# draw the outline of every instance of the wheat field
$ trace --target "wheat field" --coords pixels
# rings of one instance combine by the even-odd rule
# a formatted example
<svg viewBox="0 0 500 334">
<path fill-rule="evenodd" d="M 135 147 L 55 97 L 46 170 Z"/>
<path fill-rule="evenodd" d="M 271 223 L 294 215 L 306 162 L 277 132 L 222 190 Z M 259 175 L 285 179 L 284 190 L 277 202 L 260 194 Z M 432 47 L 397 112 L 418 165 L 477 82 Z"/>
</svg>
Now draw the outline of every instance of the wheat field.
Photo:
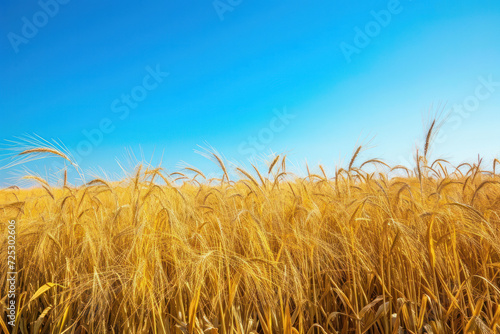
<svg viewBox="0 0 500 334">
<path fill-rule="evenodd" d="M 71 186 L 64 177 L 62 186 L 57 187 L 36 176 L 26 176 L 39 183 L 38 187 L 27 189 L 12 188 L 0 190 L 0 215 L 2 232 L 11 218 L 17 222 L 18 310 L 14 328 L 8 328 L 6 314 L 7 233 L 1 233 L 2 313 L 0 328 L 6 333 L 267 333 L 500 333 L 500 175 L 496 173 L 499 161 L 487 166 L 482 162 L 452 166 L 445 160 L 427 161 L 427 144 L 421 155 L 417 151 L 415 168 L 391 167 L 379 160 L 358 161 L 359 147 L 346 167 L 329 176 L 320 165 L 320 173 L 300 178 L 287 173 L 286 156 L 277 156 L 270 160 L 266 170 L 235 170 L 241 177 L 233 181 L 222 158 L 214 153 L 212 158 L 220 167 L 220 178 L 208 180 L 201 171 L 190 167 L 170 175 L 160 168 L 139 166 L 130 177 L 119 182 L 95 179 L 81 186 Z M 23 154 L 55 154 L 67 159 L 62 152 L 40 149 Z"/>
</svg>

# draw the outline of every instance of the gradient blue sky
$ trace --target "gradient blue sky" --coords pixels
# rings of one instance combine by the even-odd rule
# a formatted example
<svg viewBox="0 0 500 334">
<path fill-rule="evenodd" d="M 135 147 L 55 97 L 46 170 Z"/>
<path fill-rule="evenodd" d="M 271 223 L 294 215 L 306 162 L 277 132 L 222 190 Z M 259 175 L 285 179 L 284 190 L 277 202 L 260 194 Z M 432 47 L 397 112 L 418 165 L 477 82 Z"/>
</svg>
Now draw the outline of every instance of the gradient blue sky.
<svg viewBox="0 0 500 334">
<path fill-rule="evenodd" d="M 273 111 L 286 109 L 294 117 L 259 148 L 258 155 L 286 152 L 296 163 L 323 164 L 331 169 L 352 153 L 356 144 L 373 137 L 370 150 L 363 153 L 366 158 L 379 157 L 397 165 L 407 159 L 423 135 L 423 120 L 429 120 L 429 111 L 446 102 L 445 113 L 451 112 L 451 120 L 443 126 L 441 139 L 434 146 L 433 155 L 459 161 L 475 159 L 479 153 L 489 160 L 500 155 L 500 86 L 484 87 L 479 78 L 500 82 L 500 1 L 399 1 L 398 12 L 392 14 L 389 22 L 347 61 L 341 49 L 342 42 L 355 46 L 356 28 L 363 30 L 374 20 L 371 11 L 387 10 L 394 1 L 302 1 L 220 0 L 230 9 L 219 15 L 212 1 L 66 1 L 44 26 L 41 22 L 36 35 L 13 48 L 12 35 L 23 36 L 23 17 L 30 21 L 43 19 L 42 8 L 37 1 L 5 0 L 0 3 L 1 27 L 0 140 L 26 134 L 59 139 L 75 152 L 86 138 L 83 132 L 98 128 L 103 119 L 112 123 L 113 130 L 80 161 L 84 169 L 100 167 L 111 172 L 121 171 L 114 158 L 123 159 L 126 146 L 149 157 L 154 152 L 158 160 L 164 150 L 163 163 L 171 171 L 182 161 L 210 170 L 212 164 L 194 152 L 198 145 L 210 144 L 232 161 L 248 161 L 248 137 L 266 133 L 275 118 Z M 143 83 L 148 66 L 170 74 L 123 118 L 112 107 L 113 102 Z M 12 170 L 0 171 L 0 185 L 11 184 Z M 453 106 L 480 101 L 468 115 Z M 30 167 L 44 171 L 44 161 Z M 481 99 L 473 100 L 480 84 Z"/>
</svg>

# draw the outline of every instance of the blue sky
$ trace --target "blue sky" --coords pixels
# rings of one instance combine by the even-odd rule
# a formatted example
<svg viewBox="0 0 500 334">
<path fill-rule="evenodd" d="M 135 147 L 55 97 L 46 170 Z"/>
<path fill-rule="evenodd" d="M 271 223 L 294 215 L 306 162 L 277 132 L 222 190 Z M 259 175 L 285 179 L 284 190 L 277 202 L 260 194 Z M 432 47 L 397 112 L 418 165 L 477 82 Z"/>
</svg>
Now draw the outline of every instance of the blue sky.
<svg viewBox="0 0 500 334">
<path fill-rule="evenodd" d="M 148 158 L 154 153 L 156 163 L 163 154 L 163 165 L 173 171 L 183 161 L 208 171 L 213 164 L 193 151 L 200 145 L 212 145 L 230 161 L 243 163 L 272 152 L 285 153 L 298 165 L 320 163 L 332 169 L 350 155 L 357 144 L 370 141 L 371 149 L 364 152 L 363 158 L 378 157 L 395 164 L 404 163 L 423 136 L 423 125 L 440 106 L 450 117 L 434 147 L 433 155 L 458 162 L 474 159 L 480 154 L 490 160 L 500 154 L 500 5 L 497 1 L 357 1 L 262 1 L 258 0 L 182 1 L 87 1 L 65 0 L 19 1 L 5 0 L 0 5 L 1 24 L 0 140 L 13 140 L 16 136 L 36 134 L 47 139 L 58 139 L 80 157 L 80 164 L 85 171 L 99 166 L 112 173 L 121 171 L 115 159 L 123 160 L 127 148 Z M 11 184 L 15 170 L 0 170 L 0 186 Z M 42 174 L 51 167 L 45 160 L 28 166 Z"/>
</svg>

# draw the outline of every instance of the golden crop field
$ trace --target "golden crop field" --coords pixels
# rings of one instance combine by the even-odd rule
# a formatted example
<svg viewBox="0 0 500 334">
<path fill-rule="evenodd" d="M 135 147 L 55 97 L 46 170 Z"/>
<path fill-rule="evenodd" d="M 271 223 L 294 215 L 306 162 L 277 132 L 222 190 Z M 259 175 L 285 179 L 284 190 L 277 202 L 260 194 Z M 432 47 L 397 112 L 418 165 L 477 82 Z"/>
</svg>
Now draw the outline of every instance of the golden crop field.
<svg viewBox="0 0 500 334">
<path fill-rule="evenodd" d="M 265 170 L 236 170 L 242 177 L 233 182 L 222 159 L 214 153 L 212 157 L 221 169 L 219 180 L 207 180 L 201 171 L 191 168 L 169 175 L 160 168 L 139 167 L 129 179 L 111 183 L 98 178 L 82 186 L 52 187 L 44 180 L 31 175 L 40 187 L 29 189 L 4 189 L 0 191 L 1 231 L 6 231 L 9 220 L 16 220 L 18 307 L 14 333 L 381 333 L 500 333 L 500 175 L 496 173 L 499 161 L 487 166 L 482 162 L 452 166 L 445 160 L 427 161 L 427 146 L 416 158 L 416 168 L 389 167 L 380 160 L 358 161 L 358 148 L 347 167 L 329 176 L 320 165 L 321 173 L 299 178 L 287 173 L 286 156 L 276 156 Z M 1 271 L 2 275 L 2 331 L 7 333 L 6 302 L 7 280 L 7 233 L 2 233 Z M 25 154 L 58 154 L 42 149 Z M 185 179 L 183 186 L 173 182 L 178 177 Z"/>
</svg>

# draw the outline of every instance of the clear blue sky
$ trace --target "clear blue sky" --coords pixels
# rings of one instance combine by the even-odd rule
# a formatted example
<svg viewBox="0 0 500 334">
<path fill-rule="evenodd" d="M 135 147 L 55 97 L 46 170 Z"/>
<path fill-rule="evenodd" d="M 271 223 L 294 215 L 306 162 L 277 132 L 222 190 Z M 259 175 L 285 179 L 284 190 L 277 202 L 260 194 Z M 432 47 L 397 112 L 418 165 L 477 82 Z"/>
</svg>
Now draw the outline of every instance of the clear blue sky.
<svg viewBox="0 0 500 334">
<path fill-rule="evenodd" d="M 148 157 L 155 151 L 156 159 L 164 150 L 163 164 L 171 171 L 182 161 L 210 170 L 211 163 L 194 152 L 198 145 L 210 144 L 232 161 L 244 162 L 256 155 L 285 152 L 298 163 L 323 164 L 331 168 L 350 155 L 356 144 L 375 136 L 364 158 L 378 157 L 397 164 L 406 160 L 423 134 L 422 119 L 429 119 L 429 109 L 445 102 L 452 117 L 443 127 L 443 135 L 434 148 L 434 156 L 461 161 L 475 158 L 478 153 L 490 160 L 500 154 L 500 4 L 496 1 L 321 1 L 263 1 L 259 0 L 181 1 L 43 1 L 7 0 L 0 4 L 1 26 L 0 139 L 4 141 L 25 134 L 58 139 L 81 157 L 80 164 L 85 169 L 100 167 L 111 172 L 121 171 L 114 158 L 122 159 L 127 147 Z M 11 184 L 12 170 L 0 172 L 0 185 Z M 39 162 L 29 167 L 43 172 L 46 164 Z M 276 119 L 276 111 L 292 115 Z M 94 144 L 84 135 L 93 134 Z"/>
</svg>

